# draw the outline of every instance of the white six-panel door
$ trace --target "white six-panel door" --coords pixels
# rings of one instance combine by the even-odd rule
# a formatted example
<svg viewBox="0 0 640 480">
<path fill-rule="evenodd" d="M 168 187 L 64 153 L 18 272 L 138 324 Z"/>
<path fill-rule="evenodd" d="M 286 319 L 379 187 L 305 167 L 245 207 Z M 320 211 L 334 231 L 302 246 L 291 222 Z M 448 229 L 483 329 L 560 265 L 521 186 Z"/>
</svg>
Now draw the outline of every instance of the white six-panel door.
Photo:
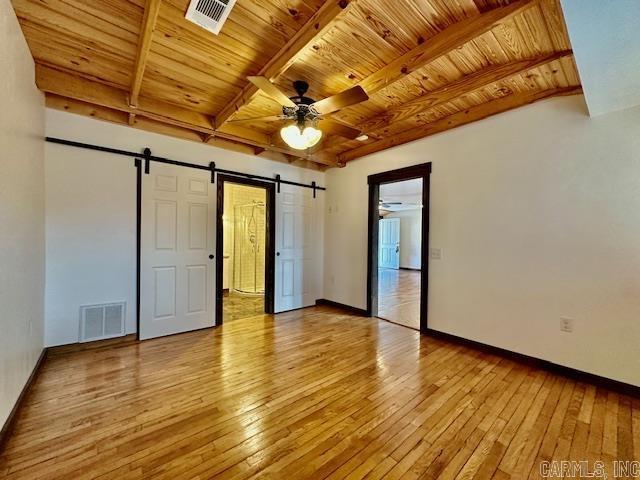
<svg viewBox="0 0 640 480">
<path fill-rule="evenodd" d="M 280 186 L 282 191 L 276 195 L 276 246 L 275 269 L 275 313 L 312 305 L 318 297 L 319 287 L 320 257 L 317 219 L 318 211 L 317 202 L 313 197 L 312 190 L 284 184 Z"/>
<path fill-rule="evenodd" d="M 400 218 L 379 219 L 379 267 L 386 268 L 399 269 L 399 256 L 400 234 Z"/>
<path fill-rule="evenodd" d="M 141 292 L 140 339 L 146 339 L 213 326 L 215 310 L 214 299 L 215 262 L 208 257 L 214 253 L 215 203 L 214 185 L 210 184 L 210 172 L 153 162 L 150 174 L 143 176 L 141 242 Z"/>
</svg>

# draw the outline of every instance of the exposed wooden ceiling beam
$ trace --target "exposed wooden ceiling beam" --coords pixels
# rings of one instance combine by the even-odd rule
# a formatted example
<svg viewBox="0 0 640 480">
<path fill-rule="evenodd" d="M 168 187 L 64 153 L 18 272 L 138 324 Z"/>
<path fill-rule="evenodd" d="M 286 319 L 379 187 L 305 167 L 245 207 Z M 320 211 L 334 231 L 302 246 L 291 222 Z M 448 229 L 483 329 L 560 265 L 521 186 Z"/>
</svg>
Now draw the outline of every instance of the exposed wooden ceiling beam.
<svg viewBox="0 0 640 480">
<path fill-rule="evenodd" d="M 201 143 L 200 142 L 223 149 L 252 155 L 255 147 L 246 144 L 202 134 L 188 129 L 137 116 L 131 127 L 142 130 Z M 47 93 L 46 98 L 46 107 L 61 110 L 121 125 L 128 125 L 128 114 L 124 112 Z M 325 166 L 305 159 L 274 152 L 265 155 L 268 159 L 315 170 L 324 170 Z"/>
<path fill-rule="evenodd" d="M 213 127 L 208 117 L 197 112 L 145 97 L 139 97 L 138 108 L 131 107 L 126 100 L 127 93 L 122 90 L 48 67 L 36 64 L 36 84 L 40 90 L 93 104 L 140 115 L 170 124 L 187 128 L 204 133 L 213 132 Z"/>
<path fill-rule="evenodd" d="M 339 15 L 347 11 L 349 6 L 356 0 L 327 0 L 315 14 L 296 33 L 256 75 L 267 77 L 270 80 L 274 80 L 288 69 L 302 54 L 307 46 L 323 35 Z M 259 91 L 252 83 L 247 82 L 245 86 L 216 116 L 216 122 L 217 128 L 222 127 L 228 119 L 241 108 L 252 100 Z"/>
<path fill-rule="evenodd" d="M 394 133 L 388 137 L 339 154 L 338 159 L 341 164 L 361 157 L 400 145 L 467 124 L 546 98 L 555 96 L 581 94 L 582 87 L 571 87 L 529 92 L 509 95 L 456 113 L 433 122 L 398 133 Z"/>
<path fill-rule="evenodd" d="M 451 101 L 466 94 L 488 87 L 493 84 L 527 72 L 531 70 L 568 56 L 572 56 L 572 51 L 563 51 L 524 60 L 489 66 L 461 78 L 400 105 L 393 107 L 381 114 L 370 117 L 355 127 L 371 138 L 381 138 L 385 136 L 387 127 L 404 120 Z M 330 148 L 346 142 L 346 140 L 338 137 L 332 137 L 323 148 Z"/>
<path fill-rule="evenodd" d="M 36 65 L 36 84 L 42 91 L 68 98 L 148 118 L 156 121 L 225 139 L 250 145 L 254 147 L 259 147 L 332 166 L 337 163 L 331 154 L 317 154 L 312 158 L 305 152 L 282 147 L 277 145 L 272 145 L 270 136 L 256 130 L 233 125 L 225 125 L 223 130 L 215 131 L 208 116 L 204 114 L 172 105 L 168 103 L 140 96 L 137 108 L 131 107 L 126 100 L 126 92 L 100 83 L 87 80 L 71 74 L 40 65 Z"/>
<path fill-rule="evenodd" d="M 129 103 L 131 106 L 136 107 L 138 103 L 138 99 L 146 66 L 147 58 L 151 45 L 153 33 L 154 32 L 161 4 L 161 0 L 147 0 L 145 6 L 144 15 L 140 31 L 139 37 L 137 54 L 130 94 Z"/>
<path fill-rule="evenodd" d="M 370 96 L 444 55 L 451 52 L 468 42 L 487 32 L 516 15 L 536 4 L 538 0 L 519 0 L 506 6 L 493 9 L 468 19 L 455 23 L 398 58 L 358 83 Z"/>
</svg>

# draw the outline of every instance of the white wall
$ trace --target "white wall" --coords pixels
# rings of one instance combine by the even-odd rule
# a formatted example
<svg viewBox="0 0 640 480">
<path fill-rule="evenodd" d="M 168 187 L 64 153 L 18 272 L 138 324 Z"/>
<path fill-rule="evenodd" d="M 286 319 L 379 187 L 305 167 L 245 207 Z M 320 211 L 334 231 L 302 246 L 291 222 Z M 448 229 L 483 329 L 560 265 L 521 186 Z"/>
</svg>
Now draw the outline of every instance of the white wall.
<svg viewBox="0 0 640 480">
<path fill-rule="evenodd" d="M 44 178 L 43 169 L 44 147 L 44 101 L 34 84 L 34 65 L 9 0 L 1 0 L 0 6 L 0 130 L 0 426 L 3 425 L 34 367 L 43 347 L 44 238 Z"/>
<path fill-rule="evenodd" d="M 48 346 L 78 342 L 79 305 L 118 301 L 127 301 L 127 333 L 135 332 L 135 172 L 132 159 L 115 155 L 46 143 L 47 252 L 46 327 L 45 341 Z M 206 165 L 213 160 L 218 167 L 271 177 L 278 173 L 285 179 L 308 183 L 315 180 L 320 185 L 325 185 L 325 173 L 318 172 L 239 153 L 104 122 L 47 108 L 46 135 L 133 151 L 149 147 L 155 155 Z M 317 201 L 324 205 L 324 194 L 320 192 Z"/>
<path fill-rule="evenodd" d="M 581 81 L 585 94 L 590 114 L 594 116 L 640 105 L 640 17 L 640 0 L 617 0 L 613 1 L 593 0 L 561 0 L 570 39 Z"/>
<path fill-rule="evenodd" d="M 422 213 L 422 209 L 413 209 L 394 212 L 385 215 L 385 218 L 400 218 L 400 268 L 421 269 L 421 233 Z"/>
<path fill-rule="evenodd" d="M 443 249 L 443 260 L 430 262 L 429 324 L 431 328 L 640 386 L 640 321 L 640 108 L 589 119 L 582 95 L 545 101 L 349 163 L 345 168 L 328 170 L 325 233 L 325 294 L 328 299 L 362 308 L 366 306 L 367 175 L 414 164 L 432 162 L 430 245 Z M 574 318 L 574 333 L 560 333 L 560 317 Z"/>
</svg>

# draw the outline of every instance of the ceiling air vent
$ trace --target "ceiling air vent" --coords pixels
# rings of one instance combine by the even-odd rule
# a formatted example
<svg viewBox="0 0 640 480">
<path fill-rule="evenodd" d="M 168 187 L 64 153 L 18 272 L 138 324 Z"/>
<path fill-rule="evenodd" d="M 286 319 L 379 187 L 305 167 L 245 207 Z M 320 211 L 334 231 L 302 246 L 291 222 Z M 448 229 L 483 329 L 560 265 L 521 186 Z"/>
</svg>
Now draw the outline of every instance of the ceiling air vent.
<svg viewBox="0 0 640 480">
<path fill-rule="evenodd" d="M 237 0 L 191 0 L 186 15 L 186 19 L 198 25 L 215 34 L 219 33 L 221 29 L 236 1 Z"/>
</svg>

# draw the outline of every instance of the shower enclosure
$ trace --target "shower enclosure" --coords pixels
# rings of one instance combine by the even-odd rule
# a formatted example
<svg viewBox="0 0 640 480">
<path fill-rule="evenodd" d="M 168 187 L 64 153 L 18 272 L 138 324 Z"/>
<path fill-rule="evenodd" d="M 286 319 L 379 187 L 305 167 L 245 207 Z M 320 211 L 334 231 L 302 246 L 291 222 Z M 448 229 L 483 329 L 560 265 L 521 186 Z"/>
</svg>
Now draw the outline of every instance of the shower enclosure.
<svg viewBox="0 0 640 480">
<path fill-rule="evenodd" d="M 233 243 L 234 247 L 233 262 L 233 279 L 232 286 L 233 290 L 239 293 L 249 295 L 263 295 L 265 288 L 265 256 L 264 252 L 266 219 L 264 202 L 254 200 L 251 204 L 240 205 L 234 206 L 234 214 Z"/>
</svg>

